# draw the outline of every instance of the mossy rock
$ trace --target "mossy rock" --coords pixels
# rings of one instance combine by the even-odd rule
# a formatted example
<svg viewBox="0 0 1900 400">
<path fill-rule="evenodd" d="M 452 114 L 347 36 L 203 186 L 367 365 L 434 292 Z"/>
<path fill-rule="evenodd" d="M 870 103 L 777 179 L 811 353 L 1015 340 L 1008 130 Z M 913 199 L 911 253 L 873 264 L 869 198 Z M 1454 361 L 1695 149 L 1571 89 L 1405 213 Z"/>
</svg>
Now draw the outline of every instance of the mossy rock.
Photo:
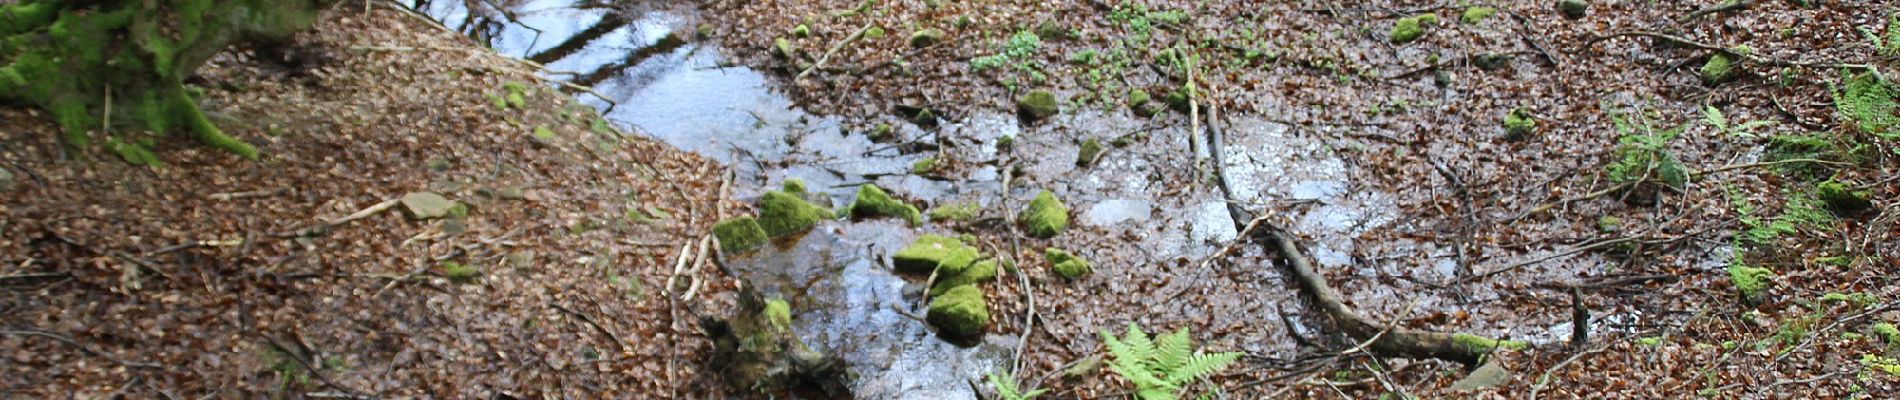
<svg viewBox="0 0 1900 400">
<path fill-rule="evenodd" d="M 1138 110 L 1148 105 L 1152 101 L 1151 96 L 1147 91 L 1139 89 L 1131 89 L 1128 91 L 1126 103 L 1129 108 L 1133 110 Z"/>
<path fill-rule="evenodd" d="M 860 186 L 856 197 L 849 207 L 850 216 L 857 219 L 883 217 L 894 217 L 906 220 L 912 227 L 921 224 L 922 214 L 917 208 L 894 198 L 877 186 L 868 184 Z"/>
<path fill-rule="evenodd" d="M 1760 303 L 1763 293 L 1768 287 L 1776 274 L 1770 269 L 1736 264 L 1727 267 L 1729 276 L 1743 302 L 1751 305 Z"/>
<path fill-rule="evenodd" d="M 798 194 L 790 192 L 770 191 L 765 194 L 761 200 L 760 211 L 756 221 L 769 237 L 780 237 L 804 231 L 822 220 L 832 219 L 834 215 L 831 210 L 814 205 L 806 201 Z"/>
<path fill-rule="evenodd" d="M 1104 149 L 1098 139 L 1092 138 L 1088 138 L 1083 141 L 1080 146 L 1076 163 L 1079 166 L 1089 166 L 1100 156 Z"/>
<path fill-rule="evenodd" d="M 1046 248 L 1045 256 L 1054 272 L 1067 279 L 1073 279 L 1092 272 L 1092 267 L 1087 261 L 1064 250 L 1056 248 Z"/>
<path fill-rule="evenodd" d="M 949 221 L 966 222 L 974 220 L 978 217 L 981 211 L 975 203 L 958 203 L 954 204 L 941 205 L 930 210 L 928 214 L 931 220 L 938 221 Z"/>
<path fill-rule="evenodd" d="M 804 24 L 800 24 L 793 28 L 792 33 L 795 37 L 802 38 L 806 38 L 811 36 L 811 31 L 808 25 Z"/>
<path fill-rule="evenodd" d="M 1733 78 L 1735 68 L 1734 61 L 1727 53 L 1719 52 L 1710 57 L 1698 71 L 1702 80 L 1706 83 L 1711 85 L 1725 82 Z"/>
<path fill-rule="evenodd" d="M 887 31 L 881 27 L 871 27 L 864 32 L 863 37 L 868 40 L 880 40 L 884 38 L 888 35 Z"/>
<path fill-rule="evenodd" d="M 442 276 L 448 279 L 451 283 L 458 284 L 465 284 L 474 283 L 481 275 L 481 271 L 477 268 L 453 261 L 444 261 L 437 265 L 442 271 Z"/>
<path fill-rule="evenodd" d="M 1030 92 L 1017 99 L 1019 111 L 1024 118 L 1031 120 L 1041 120 L 1055 115 L 1060 112 L 1058 99 L 1052 92 L 1038 89 Z"/>
<path fill-rule="evenodd" d="M 1424 32 L 1423 21 L 1418 17 L 1409 17 L 1397 20 L 1392 27 L 1388 35 L 1391 43 L 1398 44 L 1405 44 L 1416 40 L 1423 36 Z M 1436 22 L 1435 15 L 1431 21 Z"/>
<path fill-rule="evenodd" d="M 945 37 L 945 33 L 939 29 L 932 28 L 915 31 L 909 38 L 909 44 L 915 48 L 921 48 L 931 46 L 941 42 Z"/>
<path fill-rule="evenodd" d="M 794 178 L 789 178 L 781 183 L 781 190 L 787 193 L 797 195 L 801 197 L 807 194 L 808 190 L 806 184 L 802 179 Z"/>
<path fill-rule="evenodd" d="M 952 288 L 933 298 L 929 306 L 926 320 L 944 335 L 952 337 L 969 337 L 981 334 L 989 318 L 988 303 L 979 288 L 969 285 L 963 285 Z"/>
<path fill-rule="evenodd" d="M 720 242 L 721 249 L 728 253 L 736 253 L 748 251 L 755 249 L 766 243 L 770 238 L 754 217 L 737 217 L 720 222 L 714 225 L 713 230 L 714 235 Z"/>
<path fill-rule="evenodd" d="M 959 274 L 982 257 L 981 253 L 975 248 L 967 245 L 957 239 L 933 234 L 926 234 L 891 256 L 894 266 L 899 273 L 920 274 L 929 274 L 935 271 L 940 278 Z"/>
<path fill-rule="evenodd" d="M 987 259 L 970 265 L 960 273 L 950 276 L 944 276 L 940 274 L 937 281 L 930 290 L 930 295 L 937 296 L 949 290 L 959 286 L 974 285 L 995 279 L 998 271 L 998 261 L 994 259 Z"/>
<path fill-rule="evenodd" d="M 1030 202 L 1028 206 L 1019 216 L 1019 221 L 1026 229 L 1030 236 L 1044 239 L 1051 238 L 1066 230 L 1069 220 L 1069 208 L 1054 196 L 1053 192 L 1044 189 Z"/>
<path fill-rule="evenodd" d="M 791 327 L 792 317 L 789 303 L 782 299 L 773 298 L 766 301 L 763 310 L 763 314 L 769 327 L 779 333 L 787 333 L 791 331 Z"/>
<path fill-rule="evenodd" d="M 1507 113 L 1502 121 L 1506 131 L 1506 140 L 1515 141 L 1521 141 L 1531 137 L 1535 130 L 1536 122 L 1535 118 L 1531 116 L 1527 110 L 1523 108 L 1515 108 Z"/>
<path fill-rule="evenodd" d="M 1873 324 L 1871 329 L 1874 336 L 1878 338 L 1885 343 L 1891 346 L 1896 344 L 1900 344 L 1900 328 L 1896 328 L 1895 324 L 1884 322 Z"/>
<path fill-rule="evenodd" d="M 1855 190 L 1843 183 L 1836 181 L 1828 181 L 1816 185 L 1816 197 L 1826 203 L 1828 209 L 1838 215 L 1845 216 L 1855 215 L 1872 208 L 1871 191 L 1865 190 Z"/>
<path fill-rule="evenodd" d="M 938 158 L 934 157 L 926 157 L 918 160 L 912 164 L 911 171 L 913 175 L 924 175 L 932 172 L 938 167 Z"/>
<path fill-rule="evenodd" d="M 773 54 L 781 58 L 790 59 L 796 55 L 796 51 L 788 39 L 780 37 L 773 40 Z"/>
<path fill-rule="evenodd" d="M 1559 12 L 1563 17 L 1574 20 L 1582 18 L 1586 15 L 1590 5 L 1584 0 L 1559 0 L 1557 7 Z"/>
</svg>

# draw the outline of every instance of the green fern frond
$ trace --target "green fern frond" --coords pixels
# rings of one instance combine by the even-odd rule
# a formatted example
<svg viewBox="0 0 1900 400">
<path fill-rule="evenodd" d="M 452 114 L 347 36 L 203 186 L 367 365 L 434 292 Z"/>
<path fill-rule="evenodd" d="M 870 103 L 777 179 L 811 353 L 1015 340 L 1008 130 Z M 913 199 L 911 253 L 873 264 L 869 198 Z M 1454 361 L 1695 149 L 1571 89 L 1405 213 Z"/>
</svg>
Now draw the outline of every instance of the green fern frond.
<svg viewBox="0 0 1900 400">
<path fill-rule="evenodd" d="M 1237 360 L 1242 354 L 1238 352 L 1223 352 L 1225 353 L 1203 354 L 1195 355 L 1181 367 L 1170 372 L 1169 381 L 1178 386 L 1209 375 L 1226 367 Z"/>
<path fill-rule="evenodd" d="M 1183 327 L 1172 333 L 1163 335 L 1156 342 L 1157 350 L 1155 361 L 1156 369 L 1164 371 L 1175 371 L 1192 357 L 1192 347 L 1187 328 Z"/>
<path fill-rule="evenodd" d="M 1016 378 L 1009 372 L 1005 370 L 992 373 L 987 375 L 988 382 L 995 391 L 1000 399 L 1005 400 L 1032 400 L 1048 391 L 1045 389 L 1038 389 L 1025 393 L 1021 392 L 1016 382 Z"/>
<path fill-rule="evenodd" d="M 1895 114 L 1900 105 L 1895 98 L 1898 91 L 1889 83 L 1872 74 L 1862 73 L 1844 79 L 1840 89 L 1835 92 L 1834 99 L 1839 114 L 1844 122 L 1865 133 L 1889 139 L 1900 139 L 1900 115 Z"/>
</svg>

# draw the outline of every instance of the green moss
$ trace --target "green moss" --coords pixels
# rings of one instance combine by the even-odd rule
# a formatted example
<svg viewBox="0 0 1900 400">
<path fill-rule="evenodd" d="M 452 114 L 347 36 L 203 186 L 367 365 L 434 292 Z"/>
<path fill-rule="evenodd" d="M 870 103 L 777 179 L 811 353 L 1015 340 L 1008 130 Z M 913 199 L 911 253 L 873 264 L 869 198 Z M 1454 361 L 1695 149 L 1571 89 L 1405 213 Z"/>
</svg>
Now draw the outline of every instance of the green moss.
<svg viewBox="0 0 1900 400">
<path fill-rule="evenodd" d="M 831 210 L 811 204 L 792 192 L 771 191 L 762 196 L 759 214 L 757 218 L 758 224 L 769 237 L 780 237 L 804 231 L 819 221 L 834 218 Z"/>
<path fill-rule="evenodd" d="M 974 286 L 962 285 L 948 290 L 933 298 L 930 304 L 926 320 L 943 334 L 954 337 L 968 337 L 981 334 L 989 316 L 987 304 L 982 292 Z"/>
<path fill-rule="evenodd" d="M 1098 140 L 1094 138 L 1088 138 L 1083 141 L 1080 146 L 1076 163 L 1080 166 L 1084 166 L 1091 165 L 1100 155 L 1104 149 Z"/>
<path fill-rule="evenodd" d="M 915 207 L 893 198 L 877 186 L 868 184 L 860 186 L 856 197 L 849 207 L 850 217 L 859 219 L 881 217 L 895 217 L 903 219 L 913 226 L 921 224 L 921 214 Z"/>
<path fill-rule="evenodd" d="M 1622 231 L 1623 222 L 1620 217 L 1612 215 L 1602 215 L 1597 222 L 1597 226 L 1600 231 L 1607 233 L 1614 233 Z"/>
<path fill-rule="evenodd" d="M 782 184 L 782 190 L 787 193 L 803 196 L 807 193 L 807 188 L 805 183 L 802 179 L 794 178 L 787 178 Z"/>
<path fill-rule="evenodd" d="M 523 108 L 526 104 L 526 96 L 528 92 L 528 88 L 525 84 L 518 82 L 508 82 L 503 84 L 504 92 L 504 98 L 508 107 L 517 108 Z"/>
<path fill-rule="evenodd" d="M 997 148 L 1001 150 L 1006 150 L 1012 148 L 1014 143 L 1014 135 L 1006 135 L 998 138 L 996 142 Z"/>
<path fill-rule="evenodd" d="M 1527 343 L 1520 341 L 1499 340 L 1465 333 L 1457 333 L 1452 335 L 1453 343 L 1476 352 L 1490 352 L 1496 349 L 1515 350 L 1521 350 L 1528 347 Z"/>
<path fill-rule="evenodd" d="M 1890 344 L 1900 343 L 1900 328 L 1896 328 L 1895 324 L 1884 322 L 1873 324 L 1871 329 L 1874 336 L 1886 343 Z"/>
<path fill-rule="evenodd" d="M 911 169 L 912 174 L 919 175 L 923 175 L 932 172 L 936 169 L 938 162 L 937 158 L 933 156 L 920 159 L 913 163 Z"/>
<path fill-rule="evenodd" d="M 1053 237 L 1065 230 L 1069 222 L 1068 207 L 1058 200 L 1051 191 L 1043 190 L 1031 201 L 1026 209 L 1019 215 L 1019 219 L 1031 237 L 1046 239 Z"/>
<path fill-rule="evenodd" d="M 1732 76 L 1734 67 L 1733 61 L 1727 53 L 1719 52 L 1710 57 L 1699 70 L 1700 76 L 1705 83 L 1713 84 L 1728 81 Z"/>
<path fill-rule="evenodd" d="M 1490 17 L 1496 14 L 1497 10 L 1493 7 L 1479 6 L 1465 9 L 1460 18 L 1461 22 L 1465 24 L 1477 24 Z"/>
<path fill-rule="evenodd" d="M 805 38 L 811 35 L 810 29 L 806 24 L 801 24 L 792 29 L 792 34 L 796 37 L 801 38 Z"/>
<path fill-rule="evenodd" d="M 980 214 L 980 210 L 975 203 L 956 203 L 952 204 L 942 205 L 932 209 L 928 213 L 930 219 L 938 221 L 951 221 L 966 222 L 974 220 Z"/>
<path fill-rule="evenodd" d="M 1747 266 L 1740 263 L 1732 263 L 1727 269 L 1730 278 L 1745 303 L 1752 304 L 1759 302 L 1762 292 L 1767 288 L 1775 274 L 1767 268 L 1753 267 Z"/>
<path fill-rule="evenodd" d="M 1827 181 L 1817 185 L 1815 193 L 1817 198 L 1824 202 L 1829 210 L 1841 215 L 1848 215 L 1855 214 L 1873 207 L 1870 199 L 1871 191 L 1865 190 L 1856 190 L 1838 181 Z"/>
<path fill-rule="evenodd" d="M 1636 343 L 1643 346 L 1652 347 L 1658 346 L 1662 343 L 1663 337 L 1659 336 L 1652 336 L 1648 337 L 1644 337 L 1637 339 Z"/>
<path fill-rule="evenodd" d="M 1046 248 L 1045 256 L 1054 271 L 1059 275 L 1068 279 L 1073 279 L 1092 272 L 1092 267 L 1086 260 L 1075 256 L 1068 251 L 1056 248 Z"/>
<path fill-rule="evenodd" d="M 956 287 L 976 284 L 995 279 L 998 268 L 998 262 L 992 258 L 974 263 L 960 273 L 949 276 L 940 276 L 929 292 L 932 296 L 936 296 Z"/>
<path fill-rule="evenodd" d="M 537 125 L 532 131 L 532 135 L 535 140 L 546 142 L 556 139 L 559 136 L 552 130 L 545 126 Z"/>
<path fill-rule="evenodd" d="M 918 48 L 927 47 L 938 43 L 943 40 L 945 35 L 942 30 L 933 28 L 929 29 L 924 29 L 913 32 L 909 39 L 909 44 L 913 47 Z"/>
<path fill-rule="evenodd" d="M 879 40 L 885 38 L 888 34 L 884 28 L 880 27 L 872 27 L 867 29 L 863 36 L 868 40 Z"/>
<path fill-rule="evenodd" d="M 774 39 L 772 47 L 774 54 L 779 57 L 789 59 L 793 58 L 796 54 L 796 50 L 793 47 L 788 39 L 782 37 Z"/>
<path fill-rule="evenodd" d="M 894 135 L 894 129 L 890 124 L 884 123 L 880 123 L 868 134 L 868 138 L 873 141 L 881 141 L 890 138 Z"/>
<path fill-rule="evenodd" d="M 442 269 L 444 276 L 451 282 L 457 284 L 466 284 L 473 283 L 481 274 L 479 269 L 460 263 L 452 261 L 443 261 L 438 266 Z"/>
<path fill-rule="evenodd" d="M 947 271 L 939 271 L 940 275 L 949 272 L 958 272 L 970 263 L 975 261 L 980 255 L 976 249 L 966 245 L 954 238 L 932 234 L 925 234 L 909 245 L 892 255 L 893 267 L 901 273 L 927 274 L 938 270 L 941 265 Z"/>
<path fill-rule="evenodd" d="M 1395 44 L 1402 44 L 1411 42 L 1421 37 L 1424 32 L 1421 22 L 1417 17 L 1399 19 L 1394 24 L 1389 33 L 1389 40 Z"/>
<path fill-rule="evenodd" d="M 1147 91 L 1139 89 L 1129 89 L 1127 96 L 1127 106 L 1131 109 L 1139 109 L 1147 105 L 1151 100 L 1151 96 Z"/>
<path fill-rule="evenodd" d="M 1846 302 L 1850 300 L 1847 294 L 1835 292 L 1832 292 L 1824 295 L 1819 299 L 1823 302 Z"/>
<path fill-rule="evenodd" d="M 714 236 L 719 240 L 722 250 L 729 253 L 736 253 L 752 250 L 766 243 L 769 237 L 754 217 L 737 217 L 716 223 L 713 227 Z"/>
<path fill-rule="evenodd" d="M 780 333 L 790 332 L 791 326 L 791 311 L 789 305 L 785 300 L 775 298 L 767 300 L 764 306 L 763 311 L 764 316 L 771 328 Z"/>
<path fill-rule="evenodd" d="M 1882 372 L 1894 377 L 1900 377 L 1900 361 L 1890 358 L 1873 354 L 1867 354 L 1862 357 L 1861 363 L 1870 370 Z"/>
<path fill-rule="evenodd" d="M 1019 98 L 1017 102 L 1020 114 L 1033 120 L 1038 120 L 1053 116 L 1060 112 L 1057 98 L 1052 92 L 1045 90 L 1033 90 Z"/>
<path fill-rule="evenodd" d="M 1506 138 L 1509 140 L 1522 140 L 1531 136 L 1534 132 L 1536 124 L 1535 118 L 1531 116 L 1527 110 L 1523 108 L 1515 108 L 1506 114 L 1503 120 L 1506 131 Z"/>
</svg>

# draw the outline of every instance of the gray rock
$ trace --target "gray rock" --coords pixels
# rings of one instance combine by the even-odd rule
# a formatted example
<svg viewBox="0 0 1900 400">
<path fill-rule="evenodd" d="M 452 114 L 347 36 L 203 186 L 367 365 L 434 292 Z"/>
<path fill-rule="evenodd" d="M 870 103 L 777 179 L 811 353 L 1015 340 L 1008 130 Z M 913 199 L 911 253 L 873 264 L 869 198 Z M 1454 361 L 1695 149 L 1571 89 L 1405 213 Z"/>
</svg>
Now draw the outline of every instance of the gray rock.
<svg viewBox="0 0 1900 400">
<path fill-rule="evenodd" d="M 1502 384 L 1511 380 L 1513 373 L 1508 369 L 1503 367 L 1493 360 L 1484 364 L 1465 377 L 1455 382 L 1450 386 L 1450 390 L 1457 391 L 1465 391 L 1492 387 Z"/>
<path fill-rule="evenodd" d="M 439 194 L 431 192 L 411 192 L 403 196 L 400 200 L 401 205 L 408 216 L 415 219 L 435 219 L 448 217 L 455 213 L 457 209 L 463 207 L 458 203 L 448 199 Z"/>
</svg>

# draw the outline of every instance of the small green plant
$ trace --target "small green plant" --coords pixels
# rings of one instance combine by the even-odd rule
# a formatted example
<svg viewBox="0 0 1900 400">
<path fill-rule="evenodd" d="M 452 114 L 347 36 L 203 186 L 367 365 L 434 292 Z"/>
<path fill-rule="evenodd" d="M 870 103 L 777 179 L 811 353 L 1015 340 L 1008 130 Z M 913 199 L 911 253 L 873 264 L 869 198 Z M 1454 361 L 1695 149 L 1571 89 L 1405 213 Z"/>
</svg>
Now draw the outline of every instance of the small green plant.
<svg viewBox="0 0 1900 400">
<path fill-rule="evenodd" d="M 1755 120 L 1743 122 L 1739 124 L 1731 125 L 1721 110 L 1713 106 L 1704 106 L 1704 122 L 1711 126 L 1719 133 L 1725 136 L 1746 138 L 1755 137 L 1754 129 L 1775 125 L 1775 122 L 1766 120 Z"/>
<path fill-rule="evenodd" d="M 1135 397 L 1143 400 L 1178 399 L 1187 391 L 1187 386 L 1195 380 L 1212 374 L 1226 367 L 1238 359 L 1241 353 L 1229 352 L 1208 354 L 1195 352 L 1186 328 L 1152 339 L 1135 324 L 1130 323 L 1125 334 L 1119 339 L 1105 330 L 1100 333 L 1113 359 L 1109 366 L 1111 370 L 1135 386 Z"/>
<path fill-rule="evenodd" d="M 1618 140 L 1619 144 L 1614 154 L 1615 161 L 1605 168 L 1610 180 L 1614 183 L 1636 185 L 1652 182 L 1659 183 L 1674 189 L 1681 189 L 1686 185 L 1689 173 L 1686 167 L 1667 149 L 1669 142 L 1681 134 L 1689 125 L 1684 124 L 1665 129 L 1658 129 L 1648 111 L 1638 111 L 1633 116 L 1612 115 L 1616 128 L 1621 135 Z"/>
<path fill-rule="evenodd" d="M 1041 40 L 1037 34 L 1029 31 L 1021 31 L 1011 36 L 1005 43 L 1002 50 L 995 54 L 975 58 L 970 61 L 971 69 L 979 72 L 1003 67 L 1027 58 L 1040 48 Z"/>
<path fill-rule="evenodd" d="M 1004 400 L 1032 400 L 1048 391 L 1045 389 L 1038 389 L 1027 392 L 1022 392 L 1018 385 L 1014 376 L 1006 370 L 986 375 L 989 384 L 995 391 L 999 399 Z"/>
<path fill-rule="evenodd" d="M 1886 29 L 1886 36 L 1883 38 L 1866 27 L 1861 27 L 1857 29 L 1877 48 L 1880 55 L 1889 57 L 1900 56 L 1900 15 L 1894 15 L 1888 22 Z"/>
<path fill-rule="evenodd" d="M 1835 91 L 1834 98 L 1838 112 L 1845 121 L 1862 132 L 1891 140 L 1900 140 L 1900 114 L 1895 113 L 1900 110 L 1900 105 L 1895 101 L 1900 92 L 1892 84 L 1871 73 L 1862 73 L 1844 78 L 1839 90 Z"/>
</svg>

